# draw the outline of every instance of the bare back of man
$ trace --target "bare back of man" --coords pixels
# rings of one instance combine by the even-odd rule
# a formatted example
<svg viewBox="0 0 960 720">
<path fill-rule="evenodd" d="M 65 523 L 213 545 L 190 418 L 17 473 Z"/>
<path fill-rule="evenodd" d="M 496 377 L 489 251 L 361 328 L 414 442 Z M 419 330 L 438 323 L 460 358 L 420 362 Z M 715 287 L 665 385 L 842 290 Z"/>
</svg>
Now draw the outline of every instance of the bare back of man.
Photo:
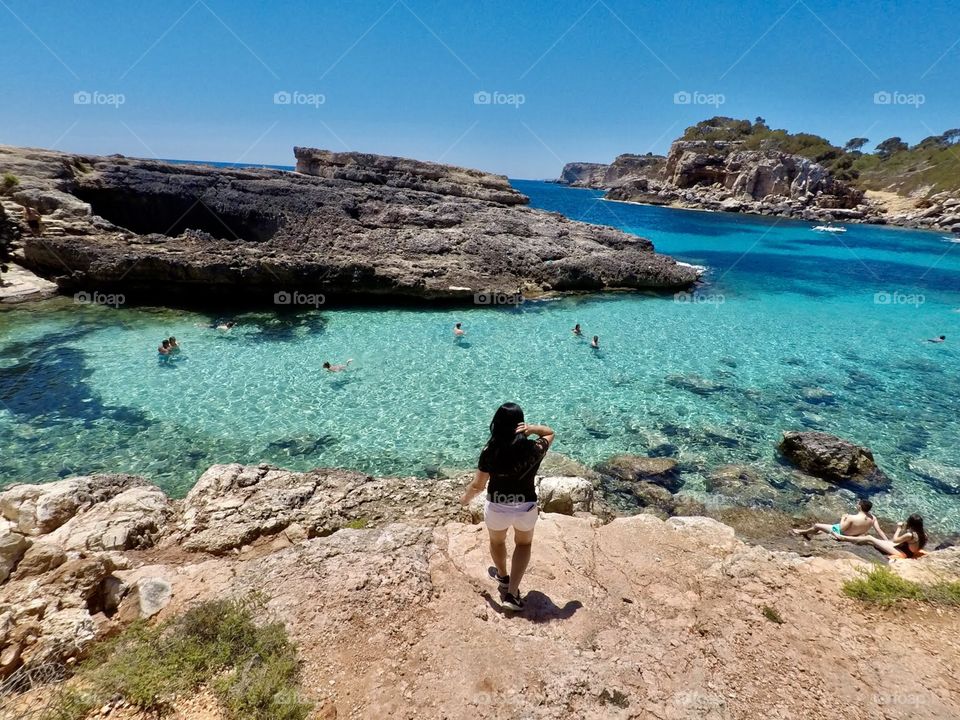
<svg viewBox="0 0 960 720">
<path fill-rule="evenodd" d="M 868 500 L 860 500 L 858 504 L 858 513 L 843 515 L 838 523 L 831 525 L 824 523 L 816 523 L 807 528 L 796 528 L 791 531 L 794 535 L 801 536 L 809 540 L 814 533 L 839 534 L 851 537 L 864 536 L 874 529 L 880 538 L 887 539 L 877 519 L 870 511 L 872 507 Z"/>
</svg>

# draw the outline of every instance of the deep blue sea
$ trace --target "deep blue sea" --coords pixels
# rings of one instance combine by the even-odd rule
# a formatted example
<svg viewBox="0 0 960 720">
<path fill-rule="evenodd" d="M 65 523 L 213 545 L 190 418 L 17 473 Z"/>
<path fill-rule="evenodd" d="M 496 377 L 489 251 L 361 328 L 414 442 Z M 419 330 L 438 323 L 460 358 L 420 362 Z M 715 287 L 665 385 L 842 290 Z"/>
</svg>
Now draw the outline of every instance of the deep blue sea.
<svg viewBox="0 0 960 720">
<path fill-rule="evenodd" d="M 237 327 L 228 333 L 207 328 L 216 315 L 165 308 L 113 308 L 59 300 L 0 311 L 0 472 L 1 482 L 42 481 L 92 471 L 139 472 L 176 494 L 185 492 L 210 463 L 264 461 L 301 470 L 322 465 L 354 468 L 377 474 L 430 474 L 438 468 L 474 467 L 492 411 L 506 399 L 522 403 L 529 419 L 558 429 L 557 450 L 591 465 L 617 452 L 643 453 L 666 444 L 675 446 L 690 490 L 696 492 L 711 468 L 727 462 L 751 463 L 769 474 L 784 473 L 774 449 L 783 429 L 822 429 L 868 445 L 895 482 L 893 490 L 874 499 L 886 515 L 920 510 L 934 527 L 960 530 L 960 495 L 948 493 L 950 478 L 960 478 L 960 251 L 941 234 L 853 224 L 838 235 L 814 232 L 810 223 L 605 202 L 597 192 L 531 181 L 514 181 L 534 205 L 586 222 L 608 224 L 651 239 L 660 251 L 709 268 L 696 293 L 664 296 L 624 293 L 525 303 L 517 307 L 321 309 L 302 313 L 253 312 L 236 315 Z M 182 361 L 160 366 L 155 350 L 160 338 L 177 335 L 184 349 Z M 602 339 L 600 352 L 569 332 L 576 322 Z M 320 364 L 353 358 L 345 373 L 326 374 Z M 463 342 L 454 341 L 450 327 L 460 320 L 468 332 Z M 945 344 L 925 342 L 943 333 Z"/>
</svg>

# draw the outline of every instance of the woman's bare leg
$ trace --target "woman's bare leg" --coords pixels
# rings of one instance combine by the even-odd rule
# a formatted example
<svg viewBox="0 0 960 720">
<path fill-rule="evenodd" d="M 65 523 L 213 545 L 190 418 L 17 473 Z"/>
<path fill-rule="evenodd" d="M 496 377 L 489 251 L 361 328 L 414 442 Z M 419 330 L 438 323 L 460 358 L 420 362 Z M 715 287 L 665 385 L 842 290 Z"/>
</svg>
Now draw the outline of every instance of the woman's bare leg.
<svg viewBox="0 0 960 720">
<path fill-rule="evenodd" d="M 869 535 L 857 536 L 850 536 L 834 534 L 834 537 L 842 541 L 849 542 L 860 545 L 871 545 L 880 552 L 889 556 L 897 554 L 894 543 L 889 540 L 884 540 Z"/>
<path fill-rule="evenodd" d="M 529 563 L 531 554 L 534 531 L 521 531 L 514 528 L 514 535 L 515 547 L 513 555 L 511 559 L 509 592 L 514 596 L 518 596 L 520 583 Z"/>
<path fill-rule="evenodd" d="M 507 555 L 506 542 L 507 530 L 488 530 L 489 534 L 490 549 L 491 557 L 498 573 L 501 577 L 507 575 Z"/>
</svg>

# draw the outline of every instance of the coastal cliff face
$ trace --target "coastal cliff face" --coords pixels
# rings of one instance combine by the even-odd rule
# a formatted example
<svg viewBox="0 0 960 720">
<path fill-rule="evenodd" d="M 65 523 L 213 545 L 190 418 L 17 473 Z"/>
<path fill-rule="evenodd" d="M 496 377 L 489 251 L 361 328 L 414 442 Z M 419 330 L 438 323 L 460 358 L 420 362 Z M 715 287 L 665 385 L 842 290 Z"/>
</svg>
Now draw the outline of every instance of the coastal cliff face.
<svg viewBox="0 0 960 720">
<path fill-rule="evenodd" d="M 18 261 L 37 274 L 57 281 L 62 290 L 120 291 L 132 296 L 236 296 L 268 303 L 276 291 L 319 292 L 332 297 L 390 297 L 468 301 L 481 292 L 523 293 L 529 297 L 552 292 L 631 288 L 676 289 L 695 282 L 699 271 L 655 253 L 649 241 L 608 228 L 571 221 L 559 215 L 525 208 L 527 198 L 510 187 L 506 178 L 478 171 L 398 158 L 297 148 L 299 172 L 220 168 L 117 157 L 84 156 L 0 146 L 0 169 L 17 175 L 20 185 L 3 201 L 8 217 L 24 218 L 28 208 L 40 213 L 37 228 L 31 229 L 23 219 Z"/>
<path fill-rule="evenodd" d="M 618 186 L 627 180 L 657 177 L 661 171 L 665 160 L 664 156 L 650 155 L 621 154 L 610 164 L 586 163 L 569 163 L 565 165 L 557 182 L 565 185 L 598 189 L 610 189 Z"/>
<path fill-rule="evenodd" d="M 609 199 L 705 209 L 791 217 L 811 220 L 830 219 L 856 220 L 865 218 L 868 214 L 863 205 L 864 193 L 837 179 L 823 166 L 807 158 L 778 151 L 742 150 L 739 142 L 712 142 L 679 140 L 674 142 L 658 176 L 625 179 L 606 195 Z"/>
<path fill-rule="evenodd" d="M 455 500 L 466 479 L 430 481 L 374 477 L 334 469 L 296 473 L 265 466 L 220 465 L 210 468 L 183 501 L 172 500 L 141 478 L 111 474 L 12 488 L 0 495 L 0 557 L 11 578 L 0 586 L 0 674 L 27 682 L 29 668 L 69 665 L 136 620 L 163 620 L 201 601 L 265 593 L 268 613 L 286 625 L 302 660 L 303 699 L 314 703 L 318 717 L 474 718 L 638 717 L 721 720 L 842 715 L 853 705 L 870 718 L 938 720 L 960 715 L 960 687 L 954 670 L 960 660 L 960 614 L 952 607 L 932 612 L 913 606 L 890 612 L 868 612 L 841 592 L 842 583 L 870 566 L 856 557 L 806 557 L 744 544 L 730 527 L 707 518 L 640 515 L 606 522 L 591 514 L 585 478 L 542 478 L 540 494 L 565 505 L 541 516 L 525 586 L 527 607 L 521 615 L 503 611 L 489 576 L 488 540 L 476 509 L 461 510 Z M 893 570 L 913 580 L 956 578 L 960 568 L 960 553 L 951 548 Z M 0 711 L 24 718 L 55 689 L 41 685 L 24 695 L 0 699 Z M 897 672 L 889 673 L 889 648 L 897 648 Z M 191 698 L 176 698 L 172 711 L 190 707 Z"/>
<path fill-rule="evenodd" d="M 786 151 L 782 147 L 803 147 L 847 169 L 847 176 L 859 156 L 847 154 L 815 136 L 795 135 L 728 118 L 713 118 L 688 129 L 683 137 L 673 142 L 665 160 L 638 165 L 630 159 L 648 160 L 648 156 L 622 156 L 608 166 L 580 162 L 566 165 L 558 183 L 608 190 L 607 199 L 688 208 L 770 215 L 815 221 L 865 222 L 960 232 L 960 195 L 950 190 L 933 193 L 925 186 L 908 195 L 876 190 L 863 191 L 853 180 L 839 179 L 830 168 L 806 156 Z"/>
</svg>

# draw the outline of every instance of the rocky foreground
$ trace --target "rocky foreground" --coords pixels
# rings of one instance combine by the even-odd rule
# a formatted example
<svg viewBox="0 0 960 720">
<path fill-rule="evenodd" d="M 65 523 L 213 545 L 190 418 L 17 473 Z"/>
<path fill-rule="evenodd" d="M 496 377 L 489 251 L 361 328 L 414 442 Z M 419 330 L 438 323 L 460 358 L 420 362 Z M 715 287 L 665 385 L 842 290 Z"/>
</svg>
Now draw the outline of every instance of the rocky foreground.
<svg viewBox="0 0 960 720">
<path fill-rule="evenodd" d="M 305 694 L 321 718 L 780 718 L 830 717 L 946 719 L 960 716 L 960 611 L 908 606 L 901 610 L 870 611 L 841 594 L 841 583 L 869 565 L 852 556 L 829 559 L 768 550 L 740 542 L 731 528 L 708 518 L 641 515 L 605 522 L 593 481 L 573 476 L 539 479 L 542 510 L 522 615 L 504 613 L 489 577 L 487 540 L 476 506 L 464 511 L 455 504 L 463 481 L 378 478 L 333 469 L 298 474 L 265 466 L 224 465 L 211 467 L 183 501 L 171 500 L 140 477 L 107 475 L 12 487 L 0 495 L 4 532 L 0 546 L 0 672 L 7 677 L 27 677 L 29 668 L 72 664 L 96 642 L 138 618 L 164 618 L 198 601 L 261 589 L 301 650 Z M 915 579 L 956 578 L 960 572 L 960 550 L 948 549 L 894 569 Z M 23 715 L 49 691 L 38 687 L 7 704 Z M 208 700 L 199 716 L 186 698 L 178 718 L 221 717 Z"/>
<path fill-rule="evenodd" d="M 0 224 L 19 246 L 15 259 L 29 270 L 58 284 L 62 291 L 137 294 L 153 298 L 229 296 L 271 302 L 275 293 L 320 293 L 328 297 L 379 297 L 473 301 L 476 293 L 538 294 L 619 288 L 668 290 L 695 283 L 700 271 L 654 252 L 650 241 L 608 228 L 568 220 L 560 215 L 526 208 L 527 198 L 512 188 L 505 177 L 468 169 L 392 157 L 296 148 L 297 172 L 257 169 L 218 168 L 112 156 L 102 157 L 0 146 L 0 172 L 11 177 L 0 191 Z"/>
</svg>

